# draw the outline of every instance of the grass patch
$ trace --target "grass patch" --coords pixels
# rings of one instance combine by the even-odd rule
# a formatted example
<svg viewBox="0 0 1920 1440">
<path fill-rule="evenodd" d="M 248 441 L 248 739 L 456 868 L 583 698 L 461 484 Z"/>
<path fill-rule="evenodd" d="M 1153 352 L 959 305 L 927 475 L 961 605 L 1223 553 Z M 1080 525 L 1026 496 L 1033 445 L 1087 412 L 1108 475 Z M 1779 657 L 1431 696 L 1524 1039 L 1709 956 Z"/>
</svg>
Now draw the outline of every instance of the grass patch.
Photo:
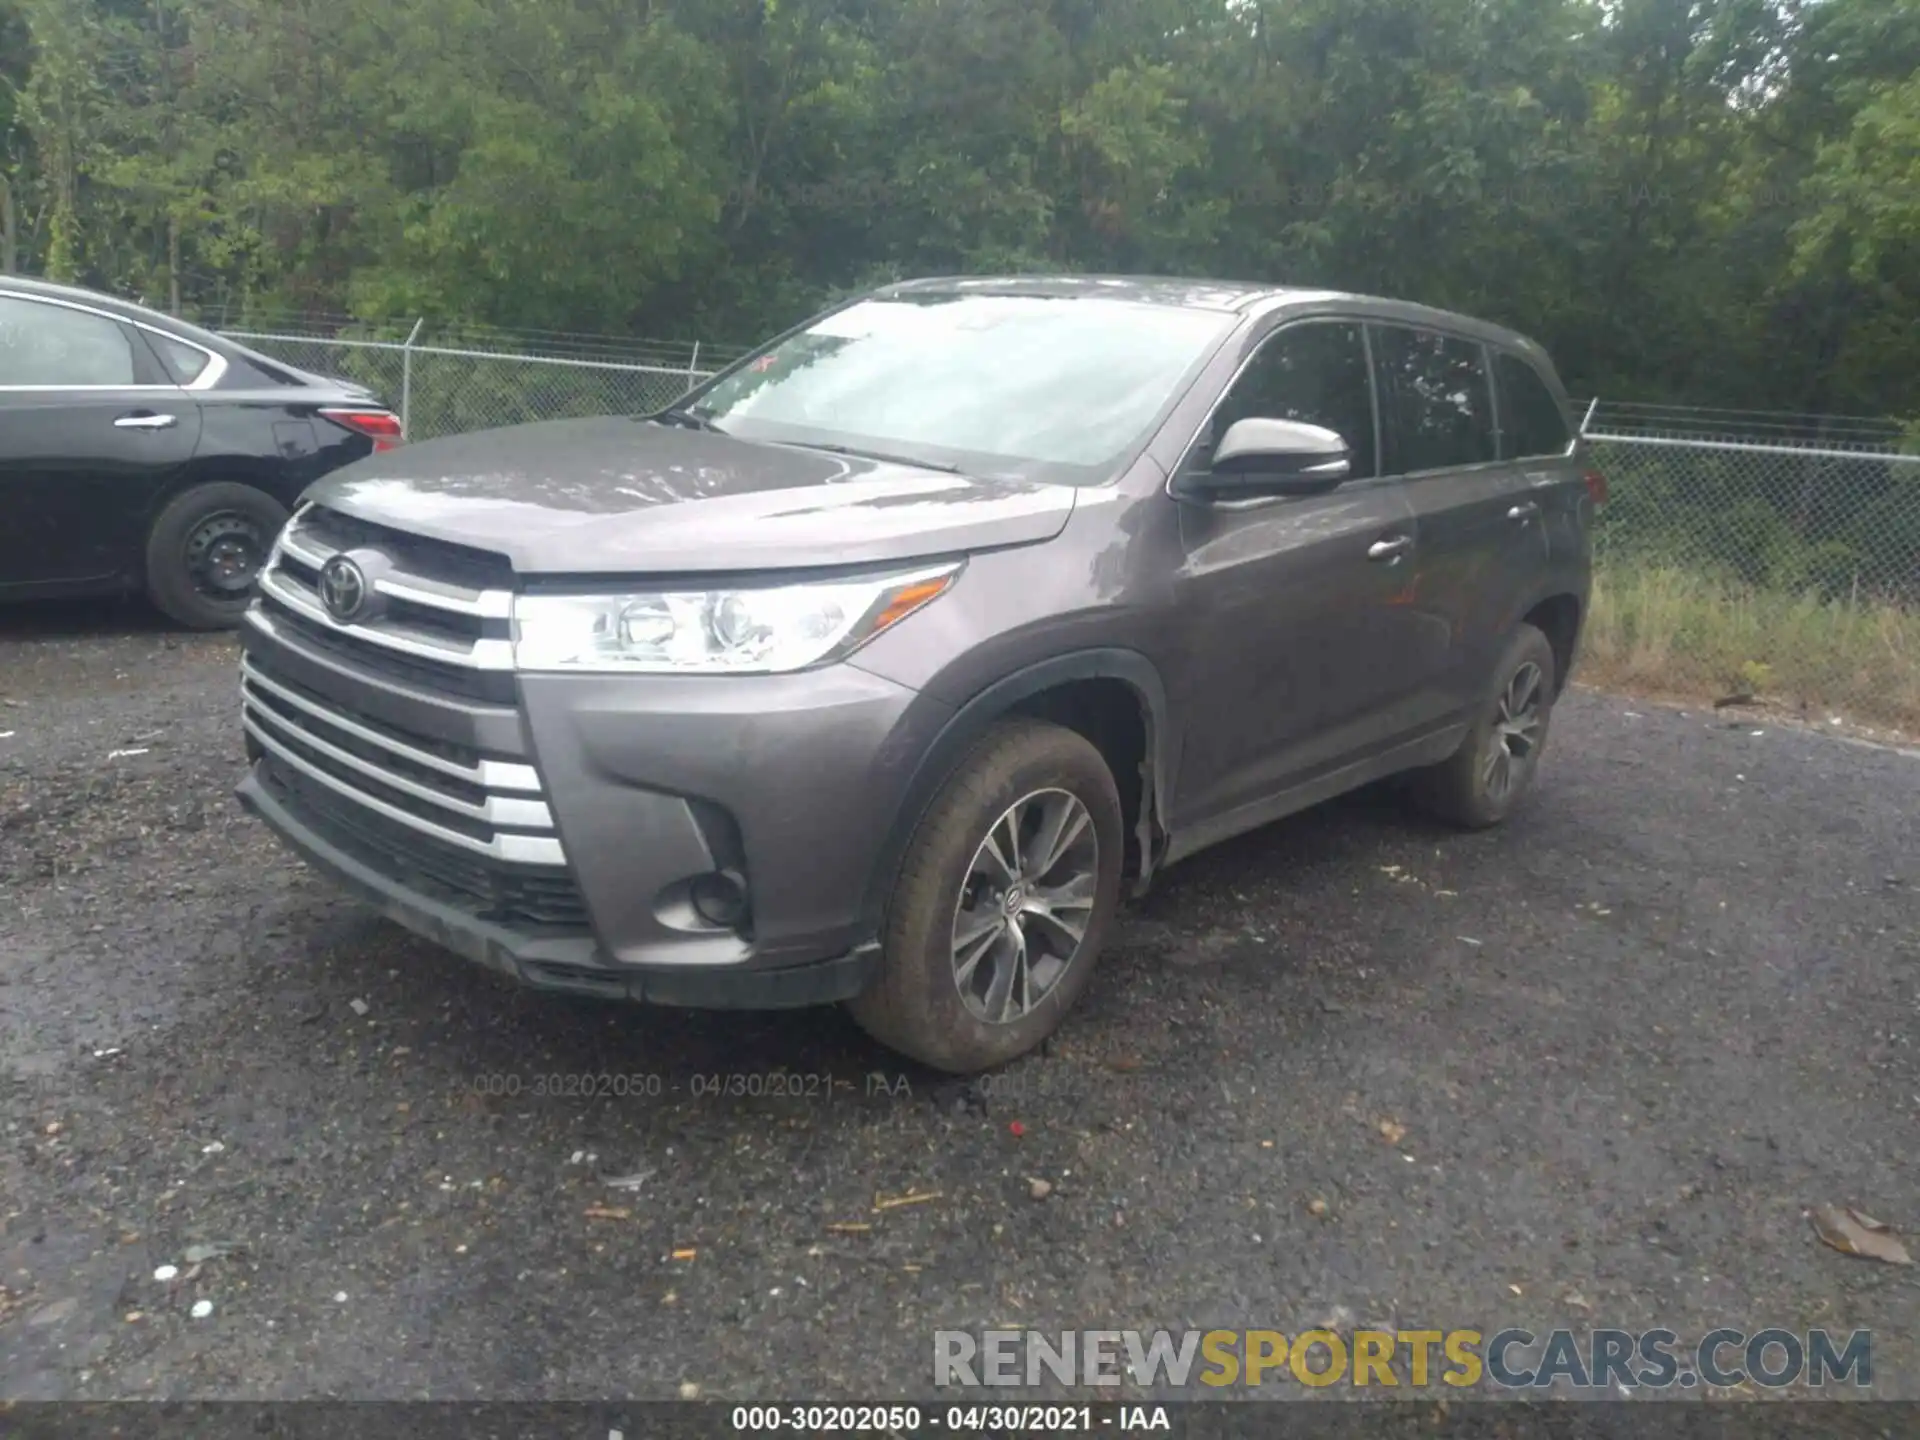
<svg viewBox="0 0 1920 1440">
<path fill-rule="evenodd" d="M 1823 599 L 1819 596 L 1767 589 L 1672 565 L 1609 558 L 1598 566 L 1582 650 L 1581 679 L 1601 687 L 1713 698 L 1748 692 L 1823 719 L 1831 715 L 1912 730 L 1920 729 L 1920 613 L 1882 602 Z"/>
</svg>

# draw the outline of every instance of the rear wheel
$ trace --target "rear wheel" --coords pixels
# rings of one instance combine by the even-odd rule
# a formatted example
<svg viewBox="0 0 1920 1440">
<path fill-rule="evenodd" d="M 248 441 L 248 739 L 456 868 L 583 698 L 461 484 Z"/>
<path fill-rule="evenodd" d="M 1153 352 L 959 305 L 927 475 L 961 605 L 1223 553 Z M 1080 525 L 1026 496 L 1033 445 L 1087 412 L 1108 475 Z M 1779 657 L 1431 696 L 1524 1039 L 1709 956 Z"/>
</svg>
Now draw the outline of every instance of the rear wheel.
<svg viewBox="0 0 1920 1440">
<path fill-rule="evenodd" d="M 1557 688 L 1556 660 L 1551 644 L 1538 628 L 1522 623 L 1511 636 L 1494 671 L 1493 684 L 1458 751 L 1444 763 L 1414 775 L 1413 794 L 1422 807 L 1442 819 L 1465 828 L 1485 828 L 1504 820 L 1532 788 L 1545 745 Z"/>
<path fill-rule="evenodd" d="M 194 629 L 220 629 L 237 624 L 253 594 L 260 569 L 276 535 L 288 517 L 286 509 L 264 492 L 232 482 L 211 482 L 192 487 L 173 499 L 160 513 L 149 532 L 146 557 L 146 589 L 153 604 L 176 622 Z"/>
<path fill-rule="evenodd" d="M 1072 730 L 1036 721 L 1016 721 L 997 727 L 971 751 L 937 797 L 908 845 L 889 905 L 880 975 L 849 1007 L 861 1027 L 888 1046 L 937 1069 L 962 1074 L 992 1068 L 1031 1050 L 1052 1034 L 1087 985 L 1118 902 L 1123 845 L 1122 814 L 1115 782 L 1097 748 Z"/>
</svg>

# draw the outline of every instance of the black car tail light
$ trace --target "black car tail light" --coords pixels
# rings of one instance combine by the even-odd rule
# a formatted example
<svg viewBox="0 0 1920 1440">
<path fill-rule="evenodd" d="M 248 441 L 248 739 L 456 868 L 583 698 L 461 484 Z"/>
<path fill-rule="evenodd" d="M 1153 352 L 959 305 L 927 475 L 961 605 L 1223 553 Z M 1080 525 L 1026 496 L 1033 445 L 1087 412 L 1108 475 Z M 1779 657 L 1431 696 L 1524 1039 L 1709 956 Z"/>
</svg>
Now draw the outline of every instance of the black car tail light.
<svg viewBox="0 0 1920 1440">
<path fill-rule="evenodd" d="M 360 410 L 340 408 L 323 408 L 318 412 L 321 416 L 349 430 L 373 439 L 375 453 L 396 448 L 404 441 L 404 430 L 398 417 L 388 410 Z"/>
</svg>

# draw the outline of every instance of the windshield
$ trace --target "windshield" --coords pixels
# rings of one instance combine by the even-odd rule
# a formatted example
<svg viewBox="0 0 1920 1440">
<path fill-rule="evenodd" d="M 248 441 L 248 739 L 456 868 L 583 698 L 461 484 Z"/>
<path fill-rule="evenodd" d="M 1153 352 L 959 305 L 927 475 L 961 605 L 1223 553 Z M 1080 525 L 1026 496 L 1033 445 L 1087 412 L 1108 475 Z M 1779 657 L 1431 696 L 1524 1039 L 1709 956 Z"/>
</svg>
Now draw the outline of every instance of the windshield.
<svg viewBox="0 0 1920 1440">
<path fill-rule="evenodd" d="M 1235 318 L 1218 312 L 1100 298 L 940 293 L 864 301 L 827 316 L 762 353 L 697 397 L 687 412 L 741 438 L 836 447 L 985 474 L 1080 484 L 1098 483 L 1142 437 Z"/>
</svg>

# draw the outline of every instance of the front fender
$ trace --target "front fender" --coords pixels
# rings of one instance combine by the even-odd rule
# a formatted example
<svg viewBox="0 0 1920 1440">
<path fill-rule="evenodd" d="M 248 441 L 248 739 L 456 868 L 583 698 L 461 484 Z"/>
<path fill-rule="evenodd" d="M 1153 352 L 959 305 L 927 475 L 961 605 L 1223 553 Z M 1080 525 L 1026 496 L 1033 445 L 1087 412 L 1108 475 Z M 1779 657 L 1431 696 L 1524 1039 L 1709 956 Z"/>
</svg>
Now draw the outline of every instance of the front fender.
<svg viewBox="0 0 1920 1440">
<path fill-rule="evenodd" d="M 1143 777 L 1143 800 L 1137 834 L 1142 862 L 1136 886 L 1143 890 L 1151 876 L 1159 850 L 1155 834 L 1172 788 L 1177 753 L 1164 684 L 1157 668 L 1143 653 L 1121 648 L 1101 648 L 1068 653 L 1028 665 L 985 687 L 959 707 L 920 761 L 878 855 L 863 909 L 863 919 L 878 933 L 896 874 L 914 833 L 941 788 L 971 746 L 1023 702 L 1058 686 L 1090 679 L 1116 679 L 1128 686 L 1140 707 L 1149 775 Z"/>
</svg>

